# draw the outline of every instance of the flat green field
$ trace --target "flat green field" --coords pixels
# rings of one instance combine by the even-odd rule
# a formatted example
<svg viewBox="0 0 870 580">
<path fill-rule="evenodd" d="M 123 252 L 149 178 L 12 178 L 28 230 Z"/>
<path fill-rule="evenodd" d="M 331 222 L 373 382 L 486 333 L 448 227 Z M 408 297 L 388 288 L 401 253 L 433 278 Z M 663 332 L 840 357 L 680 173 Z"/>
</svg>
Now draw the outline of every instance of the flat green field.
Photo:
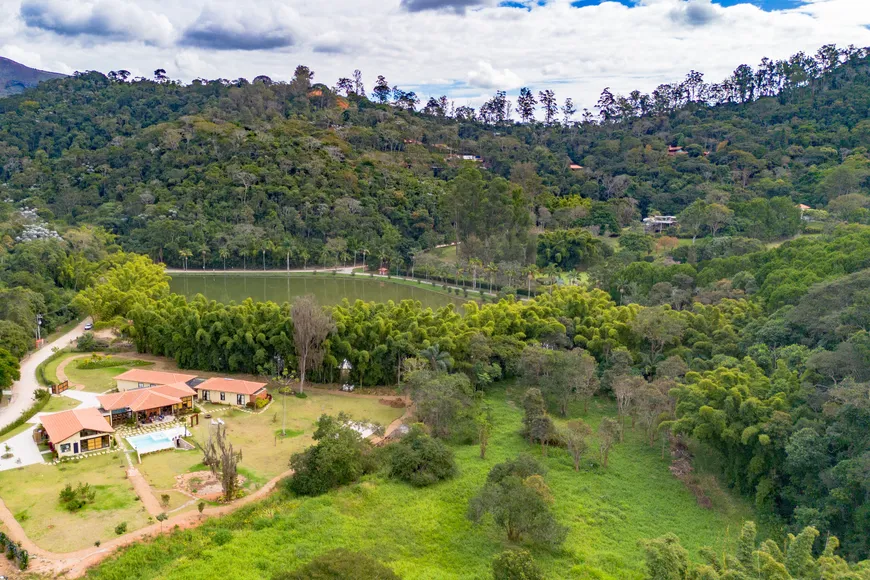
<svg viewBox="0 0 870 580">
<path fill-rule="evenodd" d="M 122 374 L 130 368 L 122 366 L 83 370 L 77 368 L 75 362 L 72 362 L 65 367 L 64 371 L 71 383 L 84 385 L 84 390 L 90 392 L 99 393 L 103 393 L 116 387 L 112 377 Z"/>
<path fill-rule="evenodd" d="M 81 402 L 70 397 L 66 397 L 62 395 L 52 395 L 48 403 L 42 412 L 51 413 L 59 412 L 75 408 L 81 404 Z"/>
<path fill-rule="evenodd" d="M 88 574 L 91 579 L 154 579 L 203 580 L 222 577 L 253 580 L 270 577 L 275 571 L 295 568 L 319 554 L 338 547 L 366 552 L 389 564 L 403 579 L 489 579 L 491 558 L 510 546 L 502 533 L 490 524 L 475 526 L 466 519 L 467 502 L 481 486 L 492 465 L 523 452 L 541 456 L 538 446 L 530 447 L 518 434 L 521 418 L 516 394 L 501 388 L 490 394 L 496 426 L 486 460 L 480 460 L 476 446 L 455 446 L 460 473 L 457 478 L 429 488 L 417 489 L 376 476 L 321 497 L 297 499 L 284 492 L 194 530 L 180 531 L 151 543 L 135 545 Z M 661 459 L 659 447 L 648 447 L 633 431 L 614 449 L 608 469 L 592 466 L 590 462 L 577 474 L 564 450 L 552 450 L 543 461 L 549 468 L 547 479 L 555 499 L 554 509 L 559 519 L 571 530 L 563 547 L 554 551 L 529 547 L 549 578 L 624 580 L 643 578 L 642 540 L 674 531 L 697 560 L 699 547 L 731 545 L 743 521 L 753 516 L 748 506 L 722 492 L 717 494 L 712 510 L 699 507 L 696 498 L 668 471 L 668 460 Z M 614 411 L 609 403 L 595 403 L 586 419 L 592 426 Z M 232 530 L 232 541 L 220 547 L 211 540 L 218 527 Z"/>
<path fill-rule="evenodd" d="M 117 524 L 126 521 L 130 530 L 145 526 L 148 516 L 125 476 L 127 465 L 122 453 L 112 453 L 58 465 L 35 465 L 0 473 L 0 496 L 24 529 L 29 538 L 45 549 L 61 552 L 72 551 L 93 545 L 96 540 L 105 541 L 115 537 L 114 529 Z M 76 486 L 79 482 L 89 483 L 96 488 L 95 502 L 76 513 L 70 513 L 59 506 L 58 495 L 66 483 Z"/>
</svg>

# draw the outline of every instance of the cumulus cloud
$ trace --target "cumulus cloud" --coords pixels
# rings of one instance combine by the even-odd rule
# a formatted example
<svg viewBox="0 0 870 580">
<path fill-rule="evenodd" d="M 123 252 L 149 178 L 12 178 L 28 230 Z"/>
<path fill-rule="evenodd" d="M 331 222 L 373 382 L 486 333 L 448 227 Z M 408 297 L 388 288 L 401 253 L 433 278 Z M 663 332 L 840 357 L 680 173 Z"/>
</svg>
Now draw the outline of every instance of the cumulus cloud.
<svg viewBox="0 0 870 580">
<path fill-rule="evenodd" d="M 132 1 L 122 0 L 104 0 L 71 2 L 64 0 L 23 0 L 20 9 L 20 16 L 28 27 L 39 29 L 63 36 L 72 37 L 86 36 L 121 41 L 137 40 L 152 44 L 167 44 L 173 36 L 173 27 L 167 16 L 144 9 Z"/>
<path fill-rule="evenodd" d="M 693 26 L 704 26 L 716 20 L 720 15 L 716 6 L 712 4 L 711 0 L 687 0 L 682 2 L 671 12 L 671 16 L 675 21 L 680 22 Z"/>
<path fill-rule="evenodd" d="M 259 2 L 253 4 L 249 2 L 221 2 L 205 6 L 195 21 L 183 31 L 180 42 L 183 46 L 205 48 L 217 50 L 265 50 L 289 47 L 297 43 L 299 35 L 297 28 L 298 16 L 290 9 L 277 2 Z"/>
<path fill-rule="evenodd" d="M 490 0 L 401 0 L 400 7 L 409 12 L 434 11 L 448 11 L 463 15 L 468 8 L 487 6 L 494 3 Z"/>
<path fill-rule="evenodd" d="M 512 89 L 520 86 L 524 83 L 521 78 L 509 69 L 497 70 L 488 62 L 483 61 L 478 61 L 476 69 L 468 72 L 467 77 L 468 84 L 475 87 L 487 89 Z"/>
<path fill-rule="evenodd" d="M 352 52 L 356 49 L 355 43 L 349 41 L 344 38 L 337 31 L 330 31 L 315 38 L 311 41 L 311 48 L 315 53 L 334 54 L 348 54 Z"/>
</svg>

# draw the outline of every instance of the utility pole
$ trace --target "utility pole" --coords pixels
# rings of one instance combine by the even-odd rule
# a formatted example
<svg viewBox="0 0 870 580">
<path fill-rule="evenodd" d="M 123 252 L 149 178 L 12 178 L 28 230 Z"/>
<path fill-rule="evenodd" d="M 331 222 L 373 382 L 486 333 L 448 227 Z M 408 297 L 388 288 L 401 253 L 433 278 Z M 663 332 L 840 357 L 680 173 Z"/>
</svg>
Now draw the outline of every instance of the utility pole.
<svg viewBox="0 0 870 580">
<path fill-rule="evenodd" d="M 40 341 L 41 337 L 41 331 L 40 333 L 41 326 L 43 319 L 41 314 L 37 314 L 36 317 L 36 335 L 37 343 Z"/>
</svg>

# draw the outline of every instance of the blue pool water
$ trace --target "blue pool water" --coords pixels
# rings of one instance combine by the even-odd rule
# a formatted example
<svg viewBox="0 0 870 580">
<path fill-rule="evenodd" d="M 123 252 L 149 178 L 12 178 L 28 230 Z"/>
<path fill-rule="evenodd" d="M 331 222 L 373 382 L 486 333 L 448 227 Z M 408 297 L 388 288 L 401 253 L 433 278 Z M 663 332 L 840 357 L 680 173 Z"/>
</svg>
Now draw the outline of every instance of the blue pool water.
<svg viewBox="0 0 870 580">
<path fill-rule="evenodd" d="M 174 448 L 173 438 L 180 435 L 184 436 L 184 428 L 175 428 L 126 438 L 129 443 L 141 454 Z"/>
</svg>

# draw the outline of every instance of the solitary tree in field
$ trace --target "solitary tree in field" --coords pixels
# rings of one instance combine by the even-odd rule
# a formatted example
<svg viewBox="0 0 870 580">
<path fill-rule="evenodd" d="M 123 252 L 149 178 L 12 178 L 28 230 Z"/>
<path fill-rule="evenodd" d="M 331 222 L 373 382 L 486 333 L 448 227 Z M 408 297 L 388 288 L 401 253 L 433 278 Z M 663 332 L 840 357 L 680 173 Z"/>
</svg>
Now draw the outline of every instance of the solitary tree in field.
<svg viewBox="0 0 870 580">
<path fill-rule="evenodd" d="M 242 457 L 241 451 L 235 451 L 232 444 L 228 439 L 226 433 L 226 425 L 218 424 L 210 434 L 207 442 L 203 449 L 204 455 L 203 462 L 220 481 L 225 500 L 230 501 L 235 498 L 238 490 L 238 471 L 237 467 Z"/>
<path fill-rule="evenodd" d="M 579 471 L 580 461 L 588 448 L 587 439 L 591 434 L 593 430 L 583 420 L 577 420 L 569 421 L 560 433 L 561 438 L 564 443 L 566 448 L 572 457 L 575 471 Z"/>
<path fill-rule="evenodd" d="M 606 417 L 602 419 L 598 429 L 599 449 L 602 465 L 606 468 L 608 464 L 609 453 L 615 443 L 619 440 L 621 431 L 619 421 Z"/>
<path fill-rule="evenodd" d="M 325 352 L 324 343 L 329 334 L 334 331 L 335 325 L 332 319 L 316 302 L 313 296 L 307 295 L 296 300 L 292 305 L 291 314 L 293 325 L 293 335 L 297 358 L 297 362 L 300 381 L 300 394 L 303 390 L 307 371 L 319 367 L 322 363 Z"/>
</svg>

